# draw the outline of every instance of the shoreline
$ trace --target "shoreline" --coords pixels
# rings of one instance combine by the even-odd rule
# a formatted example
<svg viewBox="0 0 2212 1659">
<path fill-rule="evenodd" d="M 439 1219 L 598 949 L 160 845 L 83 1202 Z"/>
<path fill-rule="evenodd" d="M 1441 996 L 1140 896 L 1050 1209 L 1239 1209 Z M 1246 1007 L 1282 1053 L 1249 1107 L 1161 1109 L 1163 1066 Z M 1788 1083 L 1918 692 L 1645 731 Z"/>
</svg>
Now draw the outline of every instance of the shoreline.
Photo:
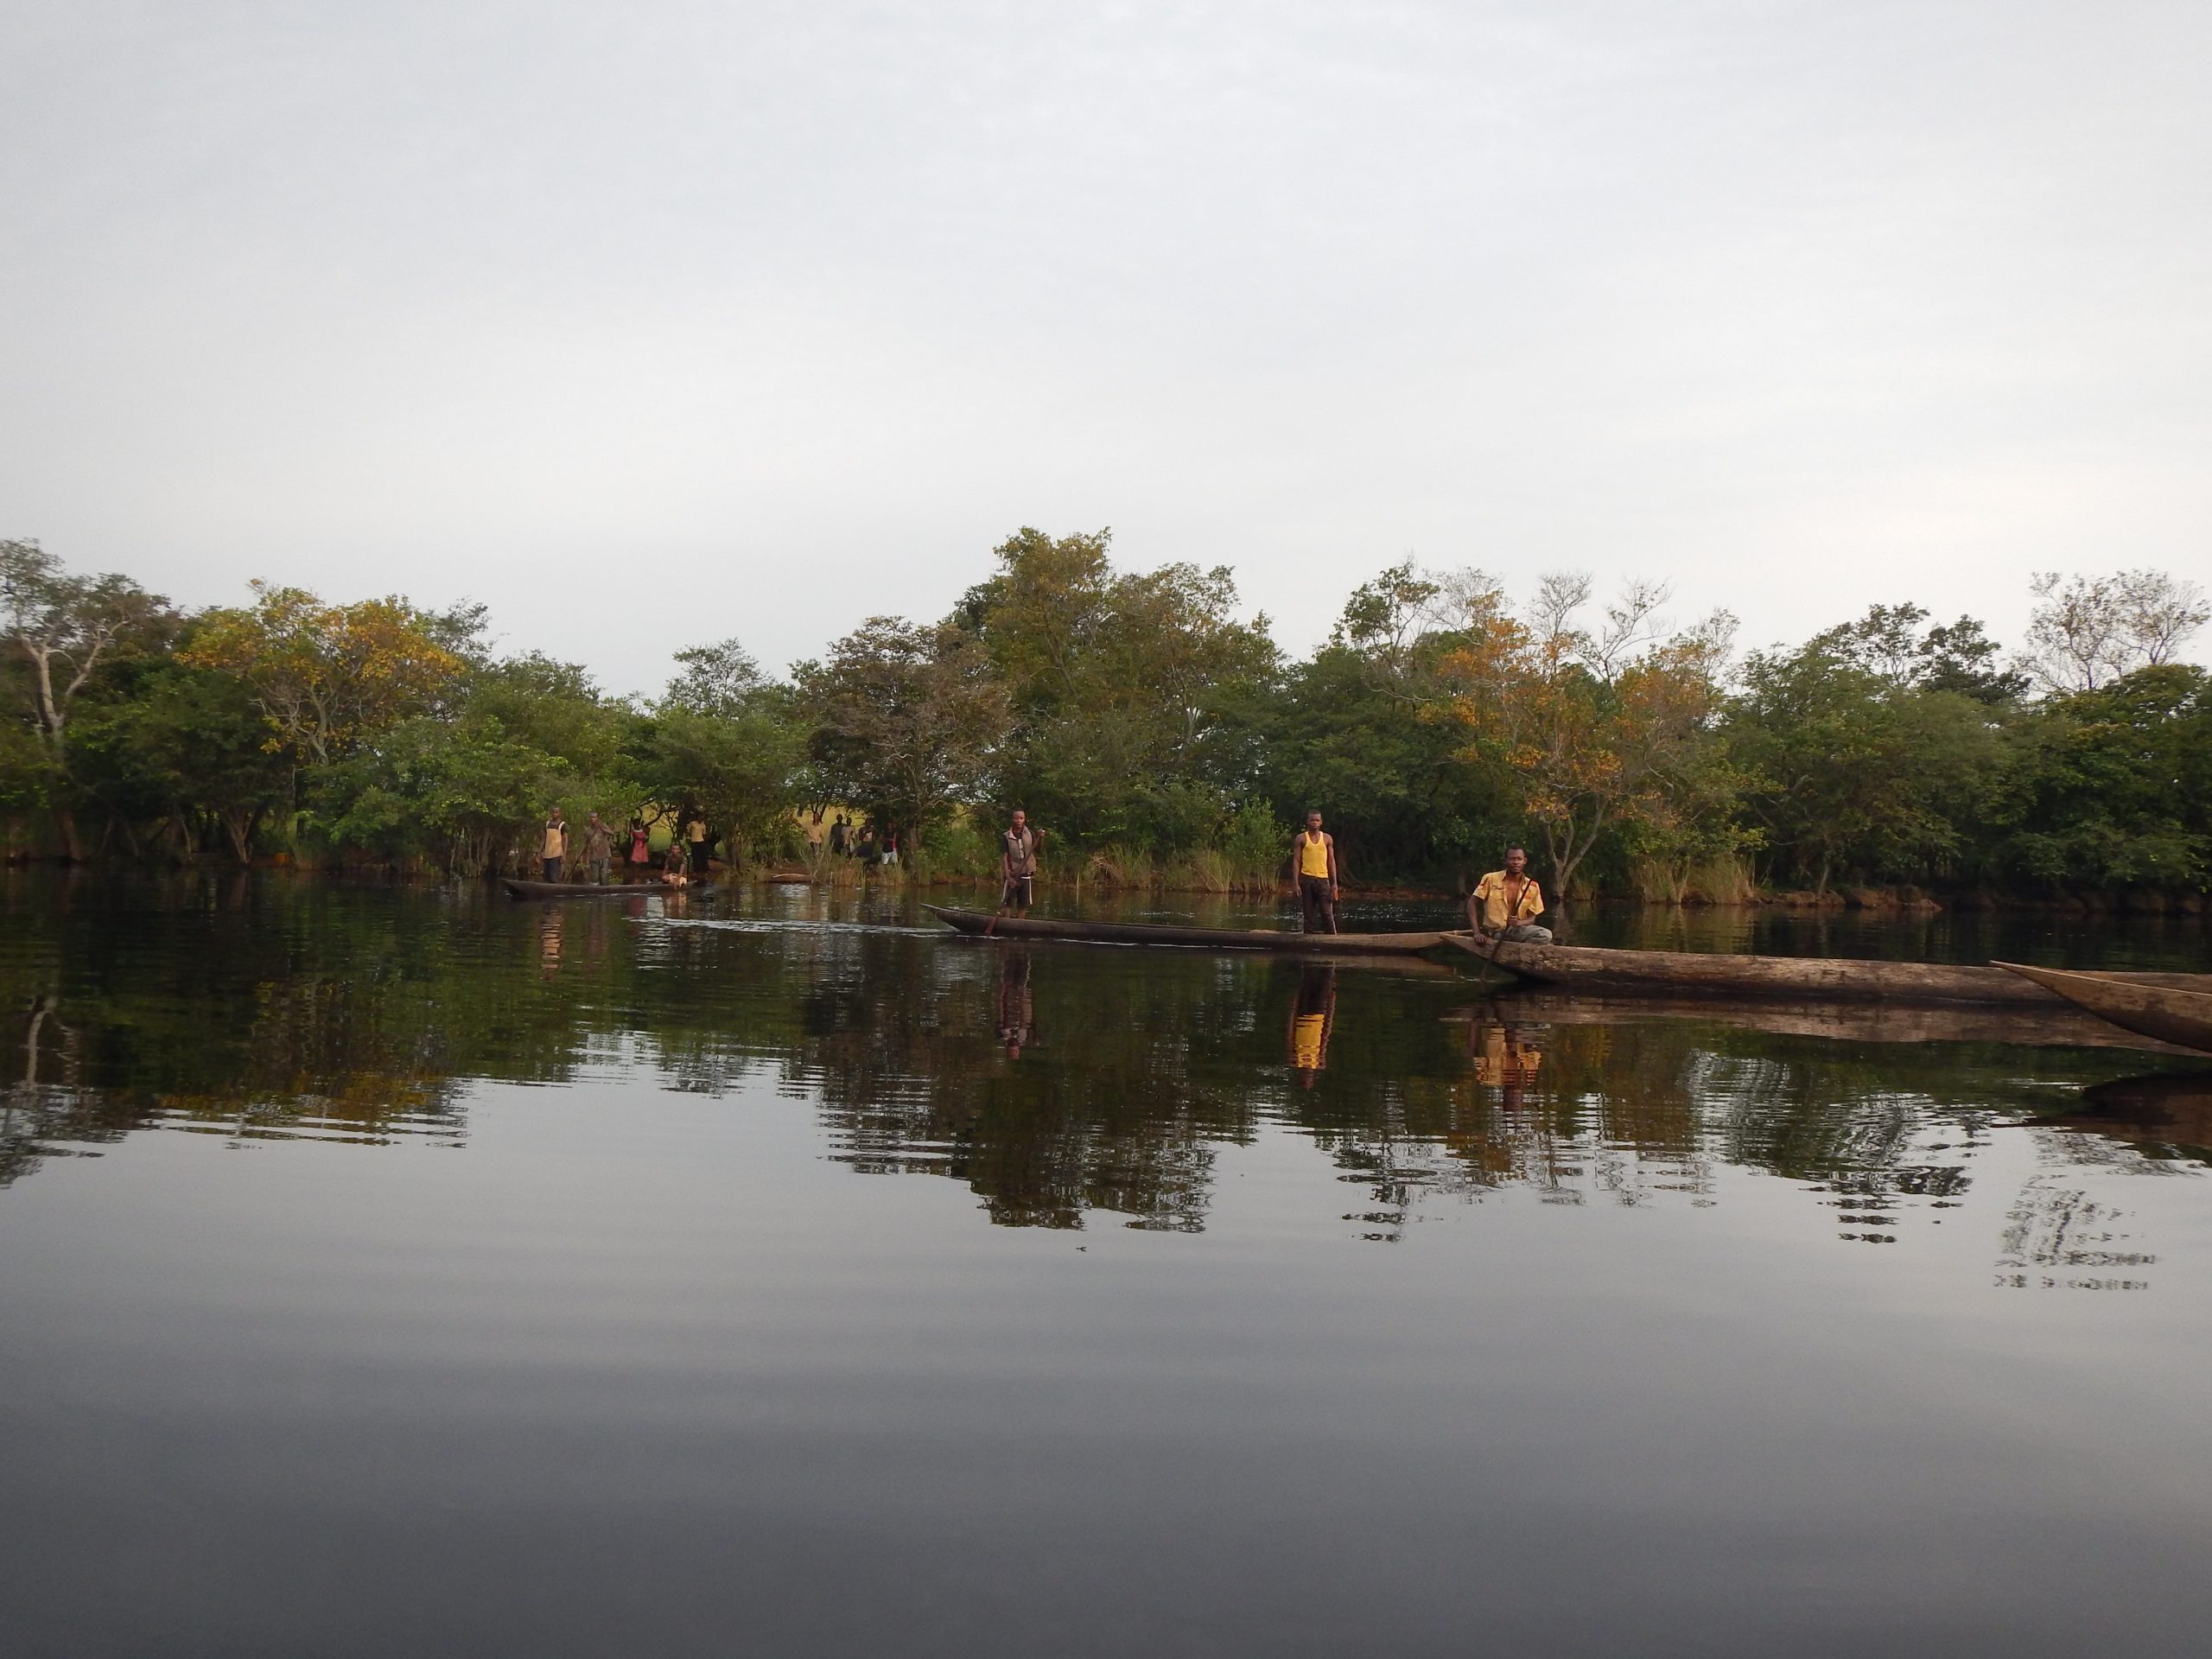
<svg viewBox="0 0 2212 1659">
<path fill-rule="evenodd" d="M 1980 890 L 1942 894 L 1912 886 L 1840 887 L 1818 894 L 1808 891 L 1754 892 L 1742 896 L 1709 897 L 1693 892 L 1676 899 L 1604 892 L 1579 894 L 1570 906 L 1681 911 L 1777 911 L 1802 915 L 1863 914 L 1891 918 L 2002 912 L 2060 916 L 2203 919 L 2212 916 L 2212 894 L 2090 891 L 2056 898 L 2018 895 Z M 67 878 L 157 875 L 242 876 L 276 874 L 318 879 L 437 885 L 454 883 L 498 884 L 501 874 L 461 876 L 365 865 L 306 865 L 282 857 L 257 860 L 252 865 L 194 863 L 150 868 L 126 863 L 19 856 L 0 858 L 0 870 L 14 873 L 44 871 Z M 783 865 L 732 872 L 716 861 L 712 879 L 734 885 L 789 885 L 862 889 L 874 886 L 955 889 L 989 888 L 991 880 L 963 874 L 865 872 L 851 868 L 818 874 L 797 866 Z M 1281 897 L 1289 890 L 1277 885 L 1211 887 L 1174 881 L 1121 881 L 1079 876 L 1062 885 L 1078 893 L 1128 894 L 1150 893 L 1220 899 Z M 1402 884 L 1345 884 L 1344 900 L 1456 904 L 1464 896 L 1447 888 Z"/>
</svg>

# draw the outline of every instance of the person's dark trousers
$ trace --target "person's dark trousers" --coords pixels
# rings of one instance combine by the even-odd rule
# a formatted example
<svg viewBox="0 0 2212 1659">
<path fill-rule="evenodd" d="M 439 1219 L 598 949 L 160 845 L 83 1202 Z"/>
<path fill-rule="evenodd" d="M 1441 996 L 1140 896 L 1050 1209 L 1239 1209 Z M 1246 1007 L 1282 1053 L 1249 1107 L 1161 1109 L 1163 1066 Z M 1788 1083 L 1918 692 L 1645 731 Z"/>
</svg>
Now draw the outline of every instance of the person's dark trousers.
<svg viewBox="0 0 2212 1659">
<path fill-rule="evenodd" d="M 1334 902 L 1329 880 L 1324 877 L 1301 875 L 1299 880 L 1305 932 L 1338 932 L 1334 913 Z"/>
<path fill-rule="evenodd" d="M 559 883 L 562 880 L 564 860 L 560 857 L 548 857 L 542 860 L 543 879 L 546 883 Z"/>
<path fill-rule="evenodd" d="M 694 874 L 704 875 L 709 873 L 709 857 L 711 843 L 704 840 L 690 844 L 690 861 L 691 871 Z"/>
</svg>

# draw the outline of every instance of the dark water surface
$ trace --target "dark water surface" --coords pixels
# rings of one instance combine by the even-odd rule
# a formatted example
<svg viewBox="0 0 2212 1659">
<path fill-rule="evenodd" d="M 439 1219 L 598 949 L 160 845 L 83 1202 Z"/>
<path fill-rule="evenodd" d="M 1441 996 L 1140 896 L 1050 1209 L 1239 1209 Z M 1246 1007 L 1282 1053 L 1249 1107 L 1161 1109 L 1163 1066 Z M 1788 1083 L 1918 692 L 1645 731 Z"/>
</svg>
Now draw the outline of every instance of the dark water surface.
<svg viewBox="0 0 2212 1659">
<path fill-rule="evenodd" d="M 2016 1041 L 1899 1043 L 1560 1007 L 1529 1020 L 1445 965 L 1324 968 L 1230 956 L 955 940 L 895 906 L 791 892 L 705 902 L 524 906 L 484 895 L 213 881 L 125 890 L 18 879 L 0 889 L 0 993 L 11 1018 L 0 1177 L 0 1648 L 11 1655 L 2181 1655 L 2203 1651 L 2212 1537 L 2212 1061 Z M 2204 968 L 2199 923 L 1800 923 L 1593 918 L 1586 938 Z"/>
</svg>

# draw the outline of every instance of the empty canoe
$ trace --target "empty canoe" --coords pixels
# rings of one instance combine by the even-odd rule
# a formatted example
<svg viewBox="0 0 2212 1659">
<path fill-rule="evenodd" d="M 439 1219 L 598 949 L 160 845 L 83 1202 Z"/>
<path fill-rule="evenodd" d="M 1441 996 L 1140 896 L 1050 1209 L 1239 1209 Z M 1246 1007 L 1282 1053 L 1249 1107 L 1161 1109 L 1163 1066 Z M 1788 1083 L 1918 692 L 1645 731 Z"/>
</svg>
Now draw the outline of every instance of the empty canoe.
<svg viewBox="0 0 2212 1659">
<path fill-rule="evenodd" d="M 712 891 L 712 883 L 696 883 L 685 888 L 675 888 L 659 882 L 611 883 L 555 883 L 504 878 L 501 883 L 510 895 L 517 899 L 550 899 L 633 897 L 654 894 L 697 894 Z"/>
<path fill-rule="evenodd" d="M 2212 1052 L 2212 976 L 2115 974 L 2059 970 L 2010 963 L 1999 963 L 2003 969 L 2051 990 L 2077 1006 L 2126 1030 L 2201 1052 Z"/>
</svg>

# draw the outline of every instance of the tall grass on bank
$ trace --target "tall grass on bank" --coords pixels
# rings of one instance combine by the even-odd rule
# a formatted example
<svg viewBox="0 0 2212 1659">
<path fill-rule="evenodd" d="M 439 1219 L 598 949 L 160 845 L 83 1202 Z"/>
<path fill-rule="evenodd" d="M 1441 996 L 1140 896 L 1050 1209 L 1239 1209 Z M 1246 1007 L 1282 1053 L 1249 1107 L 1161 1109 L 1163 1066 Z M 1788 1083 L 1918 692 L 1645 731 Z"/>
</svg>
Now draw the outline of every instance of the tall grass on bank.
<svg viewBox="0 0 2212 1659">
<path fill-rule="evenodd" d="M 1723 853 L 1696 859 L 1649 857 L 1635 861 L 1629 875 L 1636 896 L 1645 904 L 1668 906 L 1741 906 L 1757 902 L 1758 891 L 1749 864 L 1738 855 Z"/>
<path fill-rule="evenodd" d="M 1146 850 L 1109 847 L 1094 849 L 1070 868 L 1075 889 L 1180 891 L 1217 893 L 1274 892 L 1281 887 L 1282 856 L 1277 854 L 1261 860 L 1237 857 L 1222 849 L 1203 849 L 1186 853 L 1158 855 Z"/>
</svg>

